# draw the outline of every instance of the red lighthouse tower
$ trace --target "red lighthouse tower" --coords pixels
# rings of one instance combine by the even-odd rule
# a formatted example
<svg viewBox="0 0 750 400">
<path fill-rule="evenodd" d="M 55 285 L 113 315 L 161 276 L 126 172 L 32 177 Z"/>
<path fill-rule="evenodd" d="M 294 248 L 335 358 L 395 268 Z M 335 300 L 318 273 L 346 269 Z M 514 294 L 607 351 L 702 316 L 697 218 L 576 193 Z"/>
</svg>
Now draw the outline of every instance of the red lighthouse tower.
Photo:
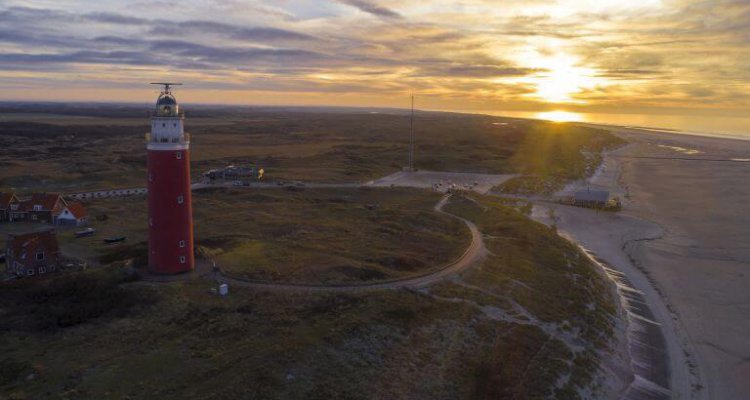
<svg viewBox="0 0 750 400">
<path fill-rule="evenodd" d="M 194 268 L 193 222 L 192 216 L 190 169 L 189 135 L 184 132 L 184 114 L 180 113 L 179 106 L 171 91 L 171 86 L 180 84 L 172 83 L 155 83 L 164 86 L 156 103 L 156 108 L 151 120 L 151 133 L 147 137 L 148 163 L 149 253 L 149 268 L 151 272 L 159 274 L 172 274 L 190 271 Z"/>
</svg>

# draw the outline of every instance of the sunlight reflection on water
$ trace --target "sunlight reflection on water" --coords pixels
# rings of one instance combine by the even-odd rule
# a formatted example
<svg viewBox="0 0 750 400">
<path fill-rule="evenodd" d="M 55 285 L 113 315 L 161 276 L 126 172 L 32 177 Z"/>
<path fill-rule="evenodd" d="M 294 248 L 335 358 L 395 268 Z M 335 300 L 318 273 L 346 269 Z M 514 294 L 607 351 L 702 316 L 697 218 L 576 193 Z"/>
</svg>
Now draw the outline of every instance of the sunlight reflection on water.
<svg viewBox="0 0 750 400">
<path fill-rule="evenodd" d="M 563 111 L 551 111 L 545 112 L 536 113 L 536 119 L 540 119 L 545 120 L 556 122 L 584 122 L 584 117 L 582 114 L 578 113 Z"/>
<path fill-rule="evenodd" d="M 699 134 L 704 135 L 734 137 L 744 139 L 750 139 L 750 117 L 724 116 L 676 115 L 638 114 L 586 113 L 560 110 L 540 112 L 514 111 L 478 112 L 485 114 L 510 117 L 549 120 L 557 122 L 578 122 L 613 125 L 625 127 L 673 131 L 677 133 Z"/>
</svg>

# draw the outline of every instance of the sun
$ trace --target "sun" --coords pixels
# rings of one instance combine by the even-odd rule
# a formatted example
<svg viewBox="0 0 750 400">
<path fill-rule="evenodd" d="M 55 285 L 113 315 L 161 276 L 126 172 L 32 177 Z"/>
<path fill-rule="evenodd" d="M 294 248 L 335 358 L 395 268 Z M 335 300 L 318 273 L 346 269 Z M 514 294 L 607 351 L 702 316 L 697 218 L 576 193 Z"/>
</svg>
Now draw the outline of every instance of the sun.
<svg viewBox="0 0 750 400">
<path fill-rule="evenodd" d="M 550 48 L 555 49 L 564 45 L 553 41 L 546 41 L 542 43 L 535 43 L 518 52 L 513 58 L 522 66 L 537 71 L 530 75 L 510 80 L 510 82 L 528 85 L 533 89 L 524 96 L 551 104 L 584 104 L 585 100 L 576 95 L 595 87 L 608 85 L 607 79 L 600 77 L 595 69 L 585 66 L 579 57 L 569 54 L 563 49 L 549 51 Z"/>
<path fill-rule="evenodd" d="M 540 59 L 537 65 L 543 71 L 531 78 L 531 82 L 536 85 L 536 91 L 532 95 L 545 101 L 551 103 L 579 103 L 582 101 L 574 99 L 574 95 L 581 92 L 586 89 L 593 88 L 597 84 L 594 70 L 588 68 L 577 66 L 577 59 L 573 57 L 563 54 L 558 54 L 553 56 Z"/>
</svg>

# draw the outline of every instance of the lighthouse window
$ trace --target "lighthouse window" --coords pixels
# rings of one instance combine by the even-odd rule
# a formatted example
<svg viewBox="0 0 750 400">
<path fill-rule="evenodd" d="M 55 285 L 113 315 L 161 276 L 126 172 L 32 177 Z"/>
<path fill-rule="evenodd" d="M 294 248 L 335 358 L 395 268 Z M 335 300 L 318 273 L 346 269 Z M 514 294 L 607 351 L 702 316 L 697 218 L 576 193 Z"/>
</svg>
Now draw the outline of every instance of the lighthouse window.
<svg viewBox="0 0 750 400">
<path fill-rule="evenodd" d="M 185 242 L 186 241 L 183 240 L 179 241 L 179 246 L 180 248 L 184 248 L 185 246 Z"/>
<path fill-rule="evenodd" d="M 185 256 L 180 256 L 180 263 L 184 264 L 186 261 L 186 260 Z"/>
<path fill-rule="evenodd" d="M 177 200 L 178 204 L 183 204 L 184 200 L 184 197 L 181 195 L 177 197 Z"/>
<path fill-rule="evenodd" d="M 178 159 L 182 159 L 182 153 L 180 152 L 176 152 L 176 158 Z"/>
</svg>

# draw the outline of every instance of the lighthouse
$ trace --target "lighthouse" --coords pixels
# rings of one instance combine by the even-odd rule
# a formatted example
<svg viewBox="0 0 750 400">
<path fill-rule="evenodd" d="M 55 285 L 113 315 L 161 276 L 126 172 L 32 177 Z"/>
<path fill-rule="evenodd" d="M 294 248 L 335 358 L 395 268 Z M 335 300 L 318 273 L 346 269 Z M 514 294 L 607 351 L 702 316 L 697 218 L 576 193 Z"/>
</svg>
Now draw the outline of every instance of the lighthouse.
<svg viewBox="0 0 750 400">
<path fill-rule="evenodd" d="M 149 271 L 158 274 L 173 274 L 191 271 L 194 267 L 194 252 L 191 195 L 189 137 L 184 131 L 184 114 L 180 112 L 178 104 L 170 89 L 179 83 L 154 83 L 163 86 L 151 119 L 151 131 L 147 138 L 148 222 L 149 228 L 148 251 Z"/>
</svg>

